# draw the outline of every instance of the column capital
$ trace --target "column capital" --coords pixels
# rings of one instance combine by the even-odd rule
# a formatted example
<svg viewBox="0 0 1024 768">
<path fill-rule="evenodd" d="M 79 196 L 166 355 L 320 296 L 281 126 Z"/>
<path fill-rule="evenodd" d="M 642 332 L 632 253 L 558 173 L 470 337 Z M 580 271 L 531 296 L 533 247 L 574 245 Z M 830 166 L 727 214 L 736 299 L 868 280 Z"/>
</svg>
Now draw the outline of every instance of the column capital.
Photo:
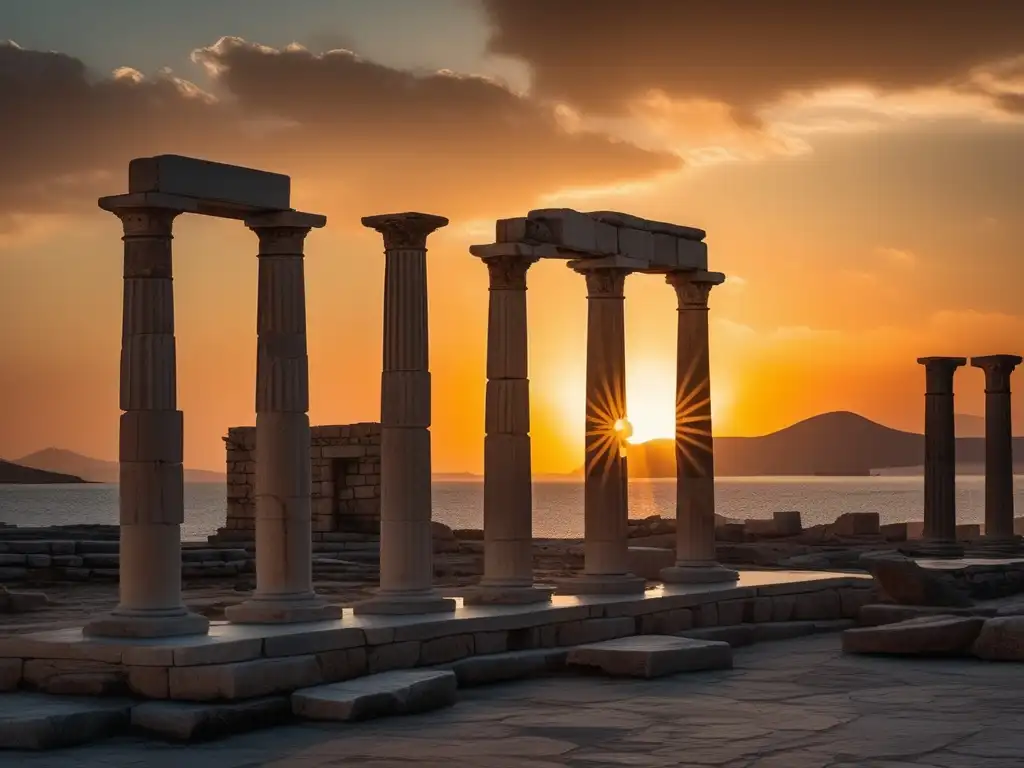
<svg viewBox="0 0 1024 768">
<path fill-rule="evenodd" d="M 182 212 L 177 209 L 153 207 L 122 207 L 118 208 L 107 209 L 121 220 L 125 238 L 142 237 L 158 237 L 173 238 L 173 221 Z"/>
<path fill-rule="evenodd" d="M 961 357 L 953 357 L 934 356 L 918 358 L 917 362 L 925 367 L 927 386 L 926 394 L 953 394 L 953 377 L 957 368 L 964 366 L 967 362 L 967 358 Z"/>
<path fill-rule="evenodd" d="M 399 213 L 375 215 L 360 218 L 364 226 L 375 230 L 383 235 L 386 250 L 399 249 L 425 249 L 427 236 L 436 230 L 448 225 L 449 221 L 446 217 L 418 212 Z"/>
<path fill-rule="evenodd" d="M 302 256 L 304 240 L 312 228 L 320 228 L 326 225 L 326 217 L 322 215 L 293 211 L 280 211 L 255 215 L 245 219 L 245 226 L 256 233 L 260 241 L 259 256 L 291 255 Z"/>
<path fill-rule="evenodd" d="M 527 289 L 526 276 L 528 269 L 539 260 L 533 257 L 514 255 L 500 255 L 488 257 L 481 259 L 488 268 L 489 280 L 489 290 L 520 290 L 524 291 Z"/>
<path fill-rule="evenodd" d="M 714 286 L 722 284 L 726 277 L 721 273 L 700 270 L 681 271 L 670 271 L 666 275 L 666 282 L 676 290 L 679 310 L 707 310 L 710 291 Z"/>
<path fill-rule="evenodd" d="M 972 357 L 970 361 L 971 367 L 980 368 L 985 372 L 986 380 L 986 393 L 1010 393 L 1010 376 L 1014 369 L 1024 360 L 1021 356 L 1005 354 Z"/>
<path fill-rule="evenodd" d="M 633 272 L 629 269 L 620 267 L 592 267 L 580 266 L 572 269 L 585 277 L 588 293 L 587 298 L 614 298 L 619 299 L 624 298 L 624 282 L 626 277 Z"/>
</svg>

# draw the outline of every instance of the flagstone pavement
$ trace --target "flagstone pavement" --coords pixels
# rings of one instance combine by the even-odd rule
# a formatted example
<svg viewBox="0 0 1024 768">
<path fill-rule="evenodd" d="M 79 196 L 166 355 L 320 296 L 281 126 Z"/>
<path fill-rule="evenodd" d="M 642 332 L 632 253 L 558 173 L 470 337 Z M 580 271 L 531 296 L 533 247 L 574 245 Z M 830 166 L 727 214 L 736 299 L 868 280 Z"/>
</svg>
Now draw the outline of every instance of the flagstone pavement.
<svg viewBox="0 0 1024 768">
<path fill-rule="evenodd" d="M 65 768 L 144 766 L 151 768 L 207 768 L 353 766 L 372 768 L 501 768 L 719 766 L 730 768 L 1007 768 L 1024 765 L 1024 666 L 961 660 L 908 660 L 842 656 L 837 635 L 823 635 L 738 649 L 732 671 L 680 675 L 655 681 L 613 680 L 591 677 L 560 677 L 510 683 L 460 692 L 456 707 L 428 714 L 352 725 L 314 724 L 282 727 L 200 745 L 181 746 L 124 738 L 46 754 L 0 754 L 0 767 Z"/>
</svg>

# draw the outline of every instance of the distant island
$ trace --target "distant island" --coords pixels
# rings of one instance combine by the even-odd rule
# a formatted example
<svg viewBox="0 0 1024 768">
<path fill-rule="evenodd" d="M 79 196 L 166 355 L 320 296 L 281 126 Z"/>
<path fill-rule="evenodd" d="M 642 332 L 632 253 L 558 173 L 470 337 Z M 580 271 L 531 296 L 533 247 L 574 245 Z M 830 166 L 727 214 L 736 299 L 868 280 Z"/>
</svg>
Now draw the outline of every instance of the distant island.
<svg viewBox="0 0 1024 768">
<path fill-rule="evenodd" d="M 119 483 L 119 465 L 117 461 L 107 461 L 91 458 L 68 450 L 56 448 L 47 448 L 15 460 L 16 464 L 49 472 L 62 473 L 76 476 L 87 482 L 113 484 Z M 226 483 L 226 474 L 218 472 L 185 468 L 184 479 L 186 483 Z"/>
<path fill-rule="evenodd" d="M 916 474 L 924 459 L 924 437 L 920 434 L 891 429 L 852 412 L 833 412 L 812 417 L 770 434 L 756 437 L 714 437 L 715 476 L 867 476 L 873 474 Z M 629 474 L 634 477 L 655 478 L 675 476 L 675 452 L 673 439 L 659 439 L 628 446 Z M 960 436 L 956 441 L 958 472 L 970 474 L 984 472 L 984 438 L 979 436 Z M 973 416 L 958 416 L 958 435 L 976 433 L 982 418 Z M 1024 467 L 1024 438 L 1014 438 L 1014 452 L 1018 460 L 1018 471 Z"/>
<path fill-rule="evenodd" d="M 17 463 L 0 460 L 0 484 L 51 484 L 82 483 L 87 482 L 82 478 L 75 475 L 47 471 Z"/>
</svg>

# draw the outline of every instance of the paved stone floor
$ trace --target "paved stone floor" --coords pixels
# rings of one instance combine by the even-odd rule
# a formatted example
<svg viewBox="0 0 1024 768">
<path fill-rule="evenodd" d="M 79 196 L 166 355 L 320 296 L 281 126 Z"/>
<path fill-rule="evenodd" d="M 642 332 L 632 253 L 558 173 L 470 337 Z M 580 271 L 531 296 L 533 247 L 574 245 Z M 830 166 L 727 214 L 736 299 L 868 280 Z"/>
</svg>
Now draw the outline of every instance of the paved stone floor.
<svg viewBox="0 0 1024 768">
<path fill-rule="evenodd" d="M 96 766 L 145 766 L 155 768 L 240 768 L 244 766 L 365 766 L 369 768 L 502 768 L 716 766 L 739 768 L 1007 768 L 1024 765 L 1024 665 L 1001 665 L 969 660 L 904 660 L 842 656 L 837 635 L 823 635 L 736 650 L 736 669 L 644 681 L 565 677 L 518 682 L 461 692 L 457 706 L 430 714 L 351 725 L 318 724 L 284 727 L 197 746 L 179 747 L 124 738 L 49 754 L 0 754 L 0 766 L 27 768 L 80 768 Z"/>
</svg>

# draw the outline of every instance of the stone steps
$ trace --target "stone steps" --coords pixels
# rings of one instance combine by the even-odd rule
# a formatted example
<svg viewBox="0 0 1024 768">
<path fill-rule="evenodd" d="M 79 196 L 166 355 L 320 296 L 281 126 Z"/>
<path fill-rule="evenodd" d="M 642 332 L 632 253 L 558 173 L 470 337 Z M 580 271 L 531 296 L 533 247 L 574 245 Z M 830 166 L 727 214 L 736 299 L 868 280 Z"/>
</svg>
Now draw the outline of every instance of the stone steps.
<svg viewBox="0 0 1024 768">
<path fill-rule="evenodd" d="M 296 716 L 307 719 L 346 722 L 390 716 L 415 714 L 453 705 L 456 701 L 458 684 L 455 673 L 447 670 L 422 670 L 397 670 L 375 674 L 343 682 L 317 686 L 295 691 L 291 697 L 292 711 Z"/>
<path fill-rule="evenodd" d="M 655 678 L 678 673 L 732 668 L 732 648 L 727 642 L 657 635 L 640 635 L 577 646 L 568 651 L 567 666 L 596 669 L 610 676 L 622 677 Z"/>
</svg>

